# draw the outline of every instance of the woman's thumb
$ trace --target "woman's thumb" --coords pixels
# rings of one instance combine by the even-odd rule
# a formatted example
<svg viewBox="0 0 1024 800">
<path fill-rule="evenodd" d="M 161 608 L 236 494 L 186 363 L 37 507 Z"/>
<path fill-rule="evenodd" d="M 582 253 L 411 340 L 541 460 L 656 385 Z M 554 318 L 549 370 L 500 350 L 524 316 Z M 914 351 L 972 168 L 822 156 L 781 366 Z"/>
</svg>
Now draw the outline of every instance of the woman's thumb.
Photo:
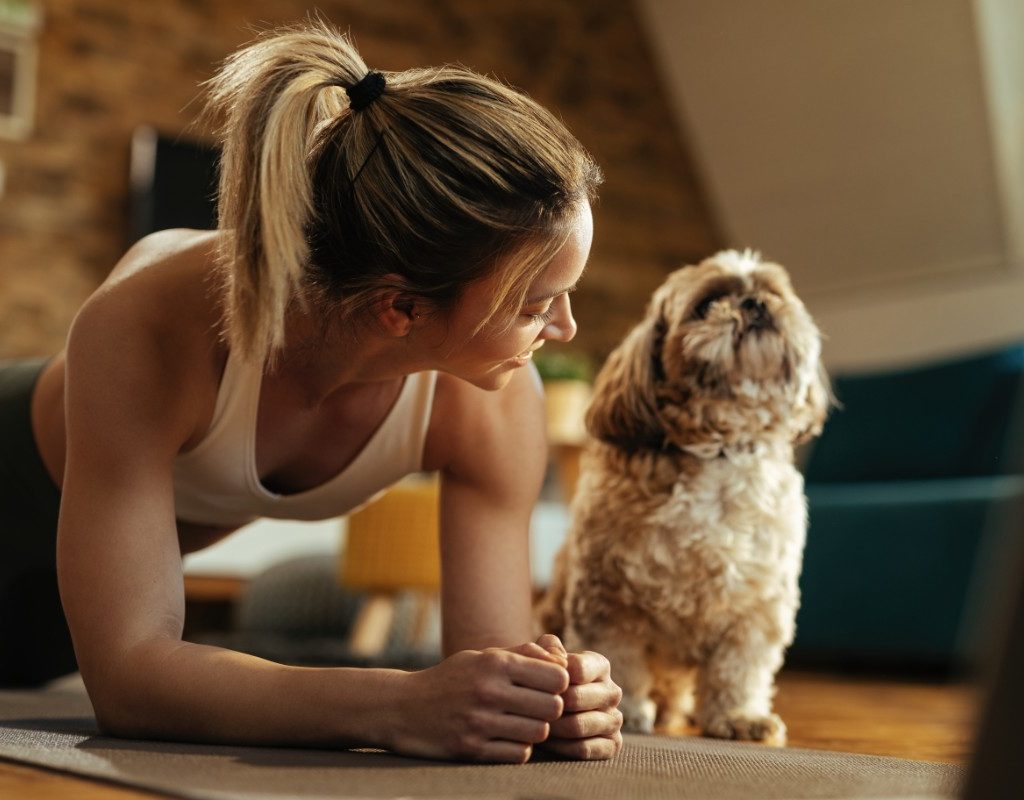
<svg viewBox="0 0 1024 800">
<path fill-rule="evenodd" d="M 567 651 L 559 638 L 552 634 L 544 634 L 537 639 L 536 643 L 549 652 L 561 658 L 567 658 Z"/>
</svg>

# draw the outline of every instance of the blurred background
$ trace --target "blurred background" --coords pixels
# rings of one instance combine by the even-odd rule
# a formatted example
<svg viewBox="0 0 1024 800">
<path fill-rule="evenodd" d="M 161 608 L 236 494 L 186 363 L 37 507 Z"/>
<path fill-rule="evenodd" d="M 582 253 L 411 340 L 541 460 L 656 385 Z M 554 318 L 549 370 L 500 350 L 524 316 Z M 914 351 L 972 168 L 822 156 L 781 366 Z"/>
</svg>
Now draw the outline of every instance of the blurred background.
<svg viewBox="0 0 1024 800">
<path fill-rule="evenodd" d="M 793 663 L 957 672 L 972 664 L 1011 577 L 999 569 L 1021 542 L 1024 336 L 1024 6 L 1015 0 L 522 0 L 349 0 L 316 4 L 324 18 L 351 32 L 368 65 L 388 71 L 457 61 L 517 86 L 562 117 L 605 171 L 590 265 L 573 303 L 580 330 L 576 342 L 543 367 L 550 384 L 584 386 L 551 413 L 552 471 L 533 529 L 535 580 L 542 587 L 565 528 L 587 379 L 640 316 L 650 294 L 669 271 L 726 247 L 751 248 L 784 265 L 827 338 L 823 354 L 841 402 L 818 445 L 803 454 L 812 517 Z M 264 28 L 301 20 L 313 7 L 286 0 L 164 0 L 153 4 L 104 0 L 0 0 L 0 358 L 42 355 L 59 350 L 75 311 L 136 238 L 160 227 L 212 225 L 211 184 L 215 162 L 209 132 L 193 125 L 202 105 L 199 85 L 226 55 Z M 250 636 L 248 646 L 310 662 L 389 653 L 410 663 L 430 658 L 436 638 L 435 578 L 385 568 L 415 548 L 399 525 L 389 550 L 366 556 L 374 567 L 346 562 L 345 520 L 312 525 L 264 522 L 187 561 L 192 630 Z M 331 631 L 358 638 L 356 649 L 330 649 Z"/>
</svg>

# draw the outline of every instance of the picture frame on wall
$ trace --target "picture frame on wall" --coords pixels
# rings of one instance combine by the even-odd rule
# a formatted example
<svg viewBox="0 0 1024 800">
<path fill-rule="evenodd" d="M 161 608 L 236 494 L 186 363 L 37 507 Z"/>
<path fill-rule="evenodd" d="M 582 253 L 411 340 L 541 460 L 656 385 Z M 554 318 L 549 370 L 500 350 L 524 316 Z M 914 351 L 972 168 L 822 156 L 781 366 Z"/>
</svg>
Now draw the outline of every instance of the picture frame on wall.
<svg viewBox="0 0 1024 800">
<path fill-rule="evenodd" d="M 37 61 L 36 37 L 41 21 L 41 11 L 35 3 L 24 0 L 0 0 L 0 137 L 12 139 L 23 139 L 31 132 L 34 120 Z"/>
</svg>

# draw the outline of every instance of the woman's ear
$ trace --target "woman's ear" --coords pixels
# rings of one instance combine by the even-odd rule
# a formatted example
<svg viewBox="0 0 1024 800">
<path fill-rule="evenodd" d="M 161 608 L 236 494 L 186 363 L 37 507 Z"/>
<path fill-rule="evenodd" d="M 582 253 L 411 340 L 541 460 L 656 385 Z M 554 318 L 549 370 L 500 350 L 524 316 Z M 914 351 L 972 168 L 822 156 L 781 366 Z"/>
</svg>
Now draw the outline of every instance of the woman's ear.
<svg viewBox="0 0 1024 800">
<path fill-rule="evenodd" d="M 406 282 L 398 275 L 389 275 L 385 277 L 389 284 L 388 288 L 380 290 L 372 305 L 373 315 L 383 332 L 398 338 L 407 336 L 418 318 L 423 314 L 421 301 L 405 287 Z"/>
</svg>

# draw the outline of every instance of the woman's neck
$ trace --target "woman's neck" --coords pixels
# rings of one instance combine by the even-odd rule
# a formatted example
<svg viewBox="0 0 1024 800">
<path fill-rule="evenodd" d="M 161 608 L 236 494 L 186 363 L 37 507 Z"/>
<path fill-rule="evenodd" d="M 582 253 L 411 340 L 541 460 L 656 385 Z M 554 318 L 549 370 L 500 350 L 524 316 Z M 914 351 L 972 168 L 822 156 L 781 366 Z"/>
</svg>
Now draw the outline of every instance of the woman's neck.
<svg viewBox="0 0 1024 800">
<path fill-rule="evenodd" d="M 267 376 L 304 408 L 315 408 L 330 402 L 347 389 L 395 381 L 409 374 L 429 368 L 429 364 L 407 338 L 395 338 L 382 335 L 366 325 L 357 334 L 352 326 L 337 326 L 329 330 L 307 315 L 296 313 L 287 319 L 285 344 L 276 359 L 275 367 Z"/>
</svg>

